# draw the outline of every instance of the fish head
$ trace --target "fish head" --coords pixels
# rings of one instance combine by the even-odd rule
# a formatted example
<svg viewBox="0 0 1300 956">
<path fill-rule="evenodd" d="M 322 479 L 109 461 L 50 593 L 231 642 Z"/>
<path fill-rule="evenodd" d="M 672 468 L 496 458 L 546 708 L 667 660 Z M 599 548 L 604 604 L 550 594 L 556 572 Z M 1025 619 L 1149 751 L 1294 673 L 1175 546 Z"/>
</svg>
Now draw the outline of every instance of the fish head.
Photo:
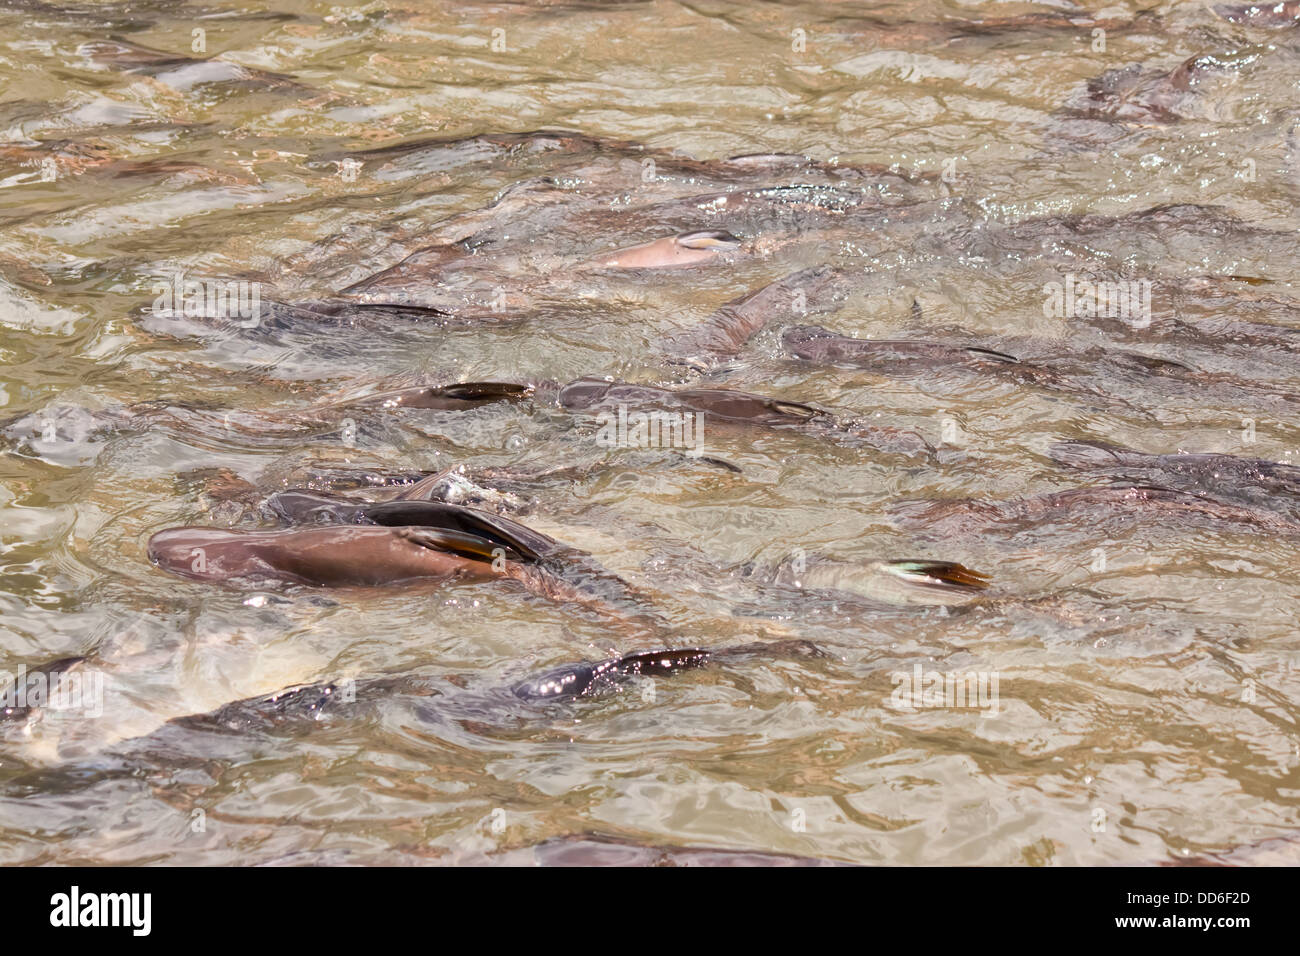
<svg viewBox="0 0 1300 956">
<path fill-rule="evenodd" d="M 821 327 L 802 325 L 787 328 L 782 334 L 782 343 L 787 350 L 797 357 L 808 359 L 817 358 L 827 345 L 839 337 Z"/>
<path fill-rule="evenodd" d="M 147 551 L 150 561 L 165 571 L 195 580 L 221 581 L 269 570 L 268 566 L 260 560 L 246 533 L 217 528 L 179 527 L 157 532 L 149 541 Z"/>
<path fill-rule="evenodd" d="M 594 378 L 581 378 L 566 385 L 559 390 L 558 401 L 563 408 L 571 410 L 589 408 L 598 404 L 606 398 L 614 383 Z"/>
</svg>

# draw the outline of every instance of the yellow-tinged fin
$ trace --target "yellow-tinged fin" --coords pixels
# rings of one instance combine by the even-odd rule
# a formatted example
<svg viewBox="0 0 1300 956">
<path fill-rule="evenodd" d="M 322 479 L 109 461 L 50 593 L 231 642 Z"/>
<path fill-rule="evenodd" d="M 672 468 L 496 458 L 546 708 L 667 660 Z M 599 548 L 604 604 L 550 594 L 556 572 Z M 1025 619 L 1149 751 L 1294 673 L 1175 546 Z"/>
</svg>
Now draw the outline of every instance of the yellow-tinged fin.
<svg viewBox="0 0 1300 956">
<path fill-rule="evenodd" d="M 991 576 L 954 562 L 926 560 L 900 560 L 885 562 L 884 569 L 903 580 L 924 586 L 965 590 L 983 590 L 989 587 Z"/>
<path fill-rule="evenodd" d="M 557 548 L 557 542 L 510 519 L 463 506 L 442 502 L 401 499 L 364 506 L 362 514 L 369 522 L 392 527 L 410 527 L 437 533 L 448 532 L 488 542 L 490 548 L 505 548 L 509 557 L 537 561 Z"/>
<path fill-rule="evenodd" d="M 421 527 L 402 527 L 398 529 L 402 537 L 430 550 L 442 551 L 458 555 L 462 557 L 490 562 L 499 555 L 517 560 L 518 555 L 508 552 L 500 543 L 463 532 L 444 529 L 437 529 Z"/>
<path fill-rule="evenodd" d="M 727 249 L 734 248 L 740 244 L 740 240 L 728 231 L 700 231 L 682 234 L 676 237 L 676 242 L 685 248 L 698 250 L 707 249 Z"/>
</svg>

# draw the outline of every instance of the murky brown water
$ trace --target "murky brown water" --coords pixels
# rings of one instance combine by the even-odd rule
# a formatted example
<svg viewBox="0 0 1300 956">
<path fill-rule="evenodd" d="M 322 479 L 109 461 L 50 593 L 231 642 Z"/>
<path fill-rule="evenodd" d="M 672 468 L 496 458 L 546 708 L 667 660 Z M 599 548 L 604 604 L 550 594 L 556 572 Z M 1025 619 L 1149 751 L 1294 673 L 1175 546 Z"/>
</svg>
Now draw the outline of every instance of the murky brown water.
<svg viewBox="0 0 1300 956">
<path fill-rule="evenodd" d="M 1052 460 L 1052 443 L 1085 438 L 1155 453 L 1216 452 L 1286 462 L 1299 453 L 1296 271 L 1300 30 L 1229 23 L 1198 4 L 1093 6 L 1104 36 L 1072 5 L 702 3 L 276 5 L 14 4 L 0 14 L 0 216 L 0 670 L 89 654 L 104 677 L 101 715 L 52 711 L 9 729 L 0 752 L 0 860 L 72 863 L 473 860 L 570 834 L 896 864 L 1126 864 L 1217 851 L 1293 832 L 1300 798 L 1297 540 L 1289 527 L 1169 510 L 1100 506 L 928 529 L 898 519 L 899 502 L 943 497 L 1000 501 L 1123 478 L 1162 485 L 1161 475 L 1081 473 Z M 145 541 L 172 524 L 257 526 L 259 497 L 331 473 L 412 475 L 458 465 L 524 472 L 501 505 L 527 524 L 581 548 L 653 596 L 678 646 L 806 638 L 828 657 L 748 659 L 586 700 L 518 706 L 495 693 L 539 669 L 648 647 L 592 614 L 491 583 L 344 591 L 227 589 L 170 577 L 147 562 Z M 738 388 L 921 434 L 937 453 L 912 457 L 795 430 L 705 428 L 705 459 L 600 446 L 591 419 L 536 401 L 470 409 L 307 412 L 328 399 L 409 382 L 570 380 L 587 374 L 650 384 Z M 424 245 L 462 241 L 470 266 L 406 283 L 402 299 L 454 313 L 331 323 L 280 314 L 249 329 L 144 313 L 174 277 L 257 282 L 264 303 L 317 301 L 392 266 Z M 739 353 L 704 375 L 663 361 L 664 343 L 736 297 L 823 262 L 843 270 L 845 294 L 834 310 L 800 317 L 778 309 Z M 834 590 L 768 586 L 764 571 L 804 558 L 840 569 L 899 557 L 955 560 L 993 575 L 993 589 L 951 607 L 909 591 L 891 607 Z M 845 335 L 978 345 L 1041 361 L 1054 377 L 1028 381 L 991 362 L 922 362 L 905 373 L 797 361 L 780 332 L 814 322 Z M 312 719 L 231 730 L 165 722 L 296 684 L 353 679 L 360 699 Z M 687 268 L 618 272 L 575 268 L 582 261 L 677 232 L 722 228 L 743 239 L 741 253 Z M 1048 315 L 1046 286 L 1073 276 L 1153 280 L 1150 323 Z M 996 704 L 898 709 L 890 698 L 913 668 L 996 678 Z M 805 154 L 821 165 L 688 163 L 754 153 Z M 417 675 L 437 694 L 363 693 L 383 675 Z M 455 139 L 559 127 L 591 138 L 567 141 Z M 121 41 L 215 63 L 167 63 L 94 45 Z M 1253 497 L 1254 515 L 1292 514 L 1296 502 L 1276 490 Z M 1039 22 L 964 28 L 951 21 L 1028 14 Z M 845 571 L 831 583 L 873 591 L 880 574 Z M 1106 74 L 1120 92 L 1087 100 L 1085 83 Z M 1159 77 L 1203 54 L 1182 80 Z"/>
</svg>

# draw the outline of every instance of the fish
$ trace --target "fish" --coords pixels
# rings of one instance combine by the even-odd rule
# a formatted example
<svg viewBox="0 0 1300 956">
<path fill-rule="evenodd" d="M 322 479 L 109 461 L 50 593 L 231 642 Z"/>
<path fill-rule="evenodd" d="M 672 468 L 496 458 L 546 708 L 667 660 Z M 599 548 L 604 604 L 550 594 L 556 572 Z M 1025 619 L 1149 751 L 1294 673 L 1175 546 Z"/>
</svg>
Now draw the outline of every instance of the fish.
<svg viewBox="0 0 1300 956">
<path fill-rule="evenodd" d="M 664 648 L 630 653 L 622 656 L 565 664 L 524 678 L 506 686 L 457 694 L 464 710 L 497 711 L 514 716 L 511 703 L 568 703 L 610 695 L 639 679 L 675 676 L 686 671 L 766 659 L 825 659 L 829 655 L 810 640 L 791 639 L 753 642 L 714 649 L 698 648 Z M 341 693 L 338 681 L 296 686 L 268 695 L 232 702 L 212 712 L 175 718 L 170 723 L 195 729 L 214 728 L 244 732 L 297 724 L 310 725 L 346 705 L 401 694 L 419 697 L 448 694 L 442 686 L 415 675 L 399 675 L 356 680 L 347 701 Z"/>
<path fill-rule="evenodd" d="M 579 605 L 636 632 L 664 627 L 646 598 L 587 554 L 498 514 L 445 502 L 402 500 L 359 503 L 317 493 L 287 492 L 278 496 L 268 508 L 282 518 L 315 523 L 270 530 L 234 530 L 196 526 L 165 529 L 153 534 L 146 549 L 150 561 L 165 571 L 194 580 L 236 586 L 295 585 L 319 588 L 373 587 L 427 582 L 440 584 L 511 579 L 530 592 L 557 602 Z"/>
<path fill-rule="evenodd" d="M 1071 318 L 1109 335 L 1136 341 L 1177 344 L 1181 349 L 1196 349 L 1212 356 L 1232 352 L 1251 362 L 1267 361 L 1294 370 L 1300 353 L 1300 302 L 1256 287 L 1268 284 L 1250 276 L 1190 276 L 1173 279 L 1151 277 L 1151 303 L 1164 306 L 1159 312 L 1153 308 L 1151 316 L 1113 315 L 1109 309 Z M 1088 278 L 1095 285 L 1134 279 L 1113 273 L 1092 274 Z"/>
<path fill-rule="evenodd" d="M 1042 361 L 1030 361 L 996 348 L 973 344 L 915 339 L 901 340 L 862 339 L 838 334 L 817 326 L 796 325 L 783 330 L 781 341 L 786 352 L 798 360 L 815 364 L 857 369 L 906 381 L 951 385 L 954 371 L 964 377 L 989 378 L 1015 386 L 1088 397 L 1090 401 L 1099 404 L 1127 404 L 1117 397 L 1093 386 L 1090 380 L 1098 375 L 1095 367 L 1086 369 L 1078 376 Z"/>
<path fill-rule="evenodd" d="M 313 165 L 332 166 L 348 158 L 362 164 L 384 182 L 439 173 L 511 171 L 516 184 L 549 185 L 571 184 L 584 190 L 576 196 L 604 195 L 618 188 L 635 187 L 637 201 L 658 201 L 705 189 L 753 185 L 779 177 L 817 186 L 851 183 L 903 187 L 931 184 L 938 178 L 935 173 L 915 173 L 881 165 L 829 162 L 798 154 L 756 153 L 704 160 L 629 140 L 605 138 L 565 129 L 551 128 L 520 132 L 489 133 L 465 137 L 421 137 L 359 150 L 338 150 L 322 153 L 312 160 Z M 470 212 L 465 221 L 482 217 Z M 546 182 L 532 178 L 544 172 Z"/>
<path fill-rule="evenodd" d="M 796 559 L 786 559 L 773 568 L 747 565 L 737 571 L 760 588 L 758 599 L 744 605 L 746 612 L 762 616 L 764 607 L 778 597 L 783 608 L 800 605 L 849 605 L 861 614 L 897 617 L 919 606 L 955 608 L 986 600 L 992 583 L 990 575 L 953 561 L 926 559 L 830 560 L 822 555 L 801 555 Z"/>
<path fill-rule="evenodd" d="M 213 736 L 254 738 L 260 734 L 308 734 L 329 720 L 353 718 L 378 702 L 404 698 L 415 704 L 415 715 L 425 723 L 447 720 L 471 723 L 481 730 L 518 724 L 538 724 L 565 714 L 581 702 L 615 695 L 638 680 L 666 678 L 705 668 L 733 667 L 759 660 L 817 660 L 829 657 L 816 643 L 800 639 L 749 642 L 715 649 L 684 647 L 644 650 L 600 660 L 585 660 L 557 666 L 503 685 L 465 689 L 461 683 L 410 673 L 296 684 L 268 694 L 231 701 L 206 712 L 176 716 L 142 734 L 115 742 L 112 753 L 130 760 L 135 754 L 154 759 L 159 752 L 167 754 L 171 766 L 188 751 L 198 747 L 201 758 L 210 760 Z M 15 718 L 10 729 L 22 727 L 21 719 Z"/>
<path fill-rule="evenodd" d="M 1054 113 L 1048 127 L 1050 148 L 1113 148 L 1118 141 L 1142 130 L 1170 126 L 1203 114 L 1199 89 L 1212 76 L 1237 70 L 1256 59 L 1255 54 L 1231 52 L 1222 54 L 1202 53 L 1189 57 L 1171 69 L 1155 69 L 1136 63 L 1111 69 L 1089 80 Z"/>
<path fill-rule="evenodd" d="M 1149 12 L 1142 11 L 1128 18 L 1097 16 L 1081 11 L 1046 11 L 1007 16 L 969 17 L 950 17 L 939 20 L 898 22 L 872 18 L 837 17 L 829 27 L 834 34 L 868 43 L 874 48 L 884 50 L 927 50 L 987 41 L 1016 41 L 1037 46 L 1046 39 L 1057 36 L 1077 37 L 1079 42 L 1092 41 L 1094 30 L 1100 29 L 1109 34 L 1121 34 L 1159 26 Z"/>
<path fill-rule="evenodd" d="M 1055 443 L 1048 448 L 1048 455 L 1053 461 L 1074 469 L 1103 475 L 1115 481 L 1149 482 L 1160 486 L 1233 504 L 1269 510 L 1300 520 L 1300 467 L 1268 460 L 1216 453 L 1196 454 L 1148 454 L 1102 442 L 1075 440 Z"/>
<path fill-rule="evenodd" d="M 41 707 L 39 703 L 26 703 L 26 692 L 20 696 L 19 691 L 30 688 L 20 688 L 17 679 L 14 684 L 7 688 L 4 698 L 0 700 L 0 724 L 21 725 L 40 718 Z M 73 677 L 86 661 L 85 656 L 76 655 L 52 660 L 32 673 L 40 674 L 47 683 L 41 690 L 42 697 L 47 700 L 59 693 L 57 685 Z"/>
<path fill-rule="evenodd" d="M 701 230 L 656 240 L 625 248 L 589 261 L 589 267 L 601 269 L 650 269 L 673 268 L 728 261 L 728 253 L 734 253 L 741 245 L 741 240 L 725 230 Z"/>
<path fill-rule="evenodd" d="M 335 403 L 333 407 L 350 408 L 376 407 L 381 408 L 407 408 L 441 410 L 464 410 L 498 402 L 516 402 L 532 396 L 532 386 L 527 384 L 495 382 L 464 382 L 438 386 L 422 386 L 382 391 Z"/>
<path fill-rule="evenodd" d="M 462 674 L 443 679 L 413 672 L 295 684 L 269 693 L 229 701 L 202 712 L 177 714 L 161 721 L 153 713 L 127 713 L 122 726 L 108 726 L 93 711 L 83 715 L 71 710 L 62 717 L 75 723 L 62 726 L 40 726 L 39 707 L 0 716 L 0 738 L 22 749 L 24 757 L 75 771 L 85 761 L 92 761 L 97 771 L 136 773 L 143 766 L 157 766 L 170 772 L 194 758 L 206 764 L 226 753 L 236 756 L 264 735 L 302 735 L 318 731 L 323 723 L 366 715 L 378 704 L 399 701 L 409 708 L 412 722 L 428 724 L 454 723 L 477 735 L 565 720 L 584 701 L 613 696 L 639 680 L 667 678 L 705 668 L 733 668 L 758 660 L 816 661 L 829 657 L 817 644 L 799 639 L 748 642 L 716 648 L 663 646 L 599 660 L 586 660 L 550 667 L 531 675 L 471 688 Z M 88 657 L 71 658 L 63 673 L 99 666 Z M 22 698 L 14 686 L 0 691 L 16 701 Z M 127 694 L 126 685 L 113 684 L 113 694 Z M 51 664 L 30 673 L 51 674 Z"/>
<path fill-rule="evenodd" d="M 257 504 L 267 518 L 286 524 L 311 523 L 354 520 L 362 501 L 346 493 L 363 492 L 372 500 L 440 501 L 519 516 L 537 508 L 538 495 L 555 486 L 563 487 L 622 469 L 639 475 L 658 468 L 698 468 L 710 473 L 744 474 L 741 467 L 717 456 L 691 455 L 675 448 L 631 450 L 612 459 L 603 453 L 594 459 L 572 462 L 568 460 L 493 466 L 453 465 L 435 472 L 365 467 L 317 460 L 295 468 L 274 480 L 279 490 L 266 497 L 251 483 L 224 473 L 222 469 L 199 469 L 186 475 L 203 493 L 217 501 L 238 501 Z"/>
<path fill-rule="evenodd" d="M 792 326 L 782 333 L 782 344 L 793 357 L 804 361 L 857 369 L 900 379 L 934 383 L 956 372 L 979 378 L 990 378 L 1016 386 L 1085 398 L 1091 405 L 1121 407 L 1149 417 L 1152 394 L 1185 403 L 1184 407 L 1199 408 L 1212 398 L 1230 406 L 1278 409 L 1290 414 L 1300 402 L 1300 396 L 1268 383 L 1245 380 L 1229 374 L 1204 371 L 1177 360 L 1123 349 L 1092 347 L 1061 354 L 1042 342 L 1022 341 L 1019 349 L 1031 354 L 1023 357 L 983 345 L 941 341 L 860 339 L 834 333 L 817 326 Z"/>
<path fill-rule="evenodd" d="M 329 398 L 287 413 L 275 410 L 238 411 L 194 403 L 143 402 L 97 408 L 57 404 L 29 414 L 0 420 L 0 444 L 49 460 L 83 463 L 95 459 L 108 437 L 148 430 L 204 439 L 216 432 L 237 434 L 246 443 L 273 447 L 287 441 L 296 441 L 318 429 L 336 429 L 351 415 L 363 424 L 374 421 L 375 415 L 398 410 L 461 411 L 501 403 L 518 403 L 532 396 L 532 385 L 525 383 L 487 382 L 465 382 L 436 385 L 419 385 L 357 392 Z"/>
<path fill-rule="evenodd" d="M 750 427 L 791 430 L 849 446 L 865 445 L 887 453 L 924 457 L 931 455 L 935 449 L 921 436 L 908 430 L 838 419 L 826 411 L 800 402 L 775 399 L 733 389 L 719 388 L 665 388 L 585 378 L 577 380 L 559 388 L 556 397 L 557 404 L 569 411 L 615 410 L 626 409 L 630 414 L 664 410 L 672 414 L 703 415 L 703 427 Z"/>
<path fill-rule="evenodd" d="M 1290 234 L 1249 223 L 1222 206 L 1195 203 L 1164 203 L 1114 215 L 1095 213 L 1056 214 L 1003 223 L 989 220 L 977 234 L 965 237 L 967 254 L 986 257 L 991 265 L 1004 261 L 1014 269 L 1027 259 L 1040 260 L 1080 273 L 1089 268 L 1114 268 L 1115 263 L 1140 259 L 1159 261 L 1169 258 L 1178 259 L 1191 250 L 1200 258 L 1216 250 L 1236 264 L 1245 256 L 1267 258 Z M 949 241 L 945 236 L 934 241 L 941 249 Z"/>
<path fill-rule="evenodd" d="M 1001 501 L 962 499 L 896 502 L 887 509 L 894 524 L 929 538 L 946 540 L 979 535 L 1015 535 L 1029 528 L 1040 528 L 1065 522 L 1078 522 L 1080 529 L 1094 535 L 1148 521 L 1175 529 L 1196 526 L 1240 534 L 1292 536 L 1300 532 L 1300 520 L 1249 507 L 1224 503 L 1205 496 L 1154 486 L 1123 484 L 1114 486 L 1084 487 Z"/>
<path fill-rule="evenodd" d="M 886 368 L 921 369 L 942 365 L 962 364 L 972 367 L 1000 369 L 1004 366 L 1021 364 L 1021 360 L 1014 356 L 994 349 L 972 345 L 958 345 L 917 340 L 891 340 L 859 339 L 836 334 L 817 326 L 793 326 L 782 333 L 782 344 L 796 357 L 822 363 L 874 369 Z"/>
<path fill-rule="evenodd" d="M 502 312 L 527 312 L 535 302 L 570 301 L 577 287 L 590 294 L 591 274 L 633 281 L 658 269 L 725 263 L 740 257 L 796 256 L 801 245 L 820 246 L 852 237 L 860 243 L 896 244 L 952 212 L 950 205 L 886 203 L 867 188 L 793 184 L 699 194 L 611 210 L 607 204 L 552 189 L 543 202 L 535 191 L 508 194 L 486 221 L 445 222 L 436 229 L 444 238 L 417 248 L 400 261 L 336 291 L 339 300 L 375 305 L 427 307 L 468 318 L 489 318 Z M 573 248 L 555 243 L 556 235 L 576 237 Z"/>
<path fill-rule="evenodd" d="M 764 326 L 785 317 L 801 317 L 818 312 L 833 311 L 844 298 L 847 284 L 843 275 L 827 264 L 795 272 L 723 305 L 698 324 L 670 335 L 659 346 L 668 363 L 684 365 L 696 371 L 707 371 L 735 357 L 744 345 Z"/>
<path fill-rule="evenodd" d="M 1195 86 L 1211 73 L 1227 69 L 1227 62 L 1213 55 L 1201 54 L 1186 59 L 1173 69 L 1164 71 L 1147 69 L 1135 64 L 1111 70 L 1088 82 L 1084 94 L 1066 104 L 1066 111 L 1081 117 L 1135 125 L 1165 125 L 1177 122 L 1189 114 L 1189 105 L 1195 101 Z"/>
<path fill-rule="evenodd" d="M 590 296 L 593 272 L 606 281 L 643 281 L 657 269 L 769 258 L 798 259 L 803 249 L 850 242 L 863 249 L 904 247 L 911 238 L 964 215 L 964 201 L 936 198 L 934 188 L 895 185 L 902 178 L 815 182 L 782 180 L 760 163 L 727 168 L 729 177 L 742 168 L 753 183 L 702 192 L 697 177 L 642 183 L 637 166 L 612 169 L 608 191 L 602 188 L 559 186 L 552 179 L 513 181 L 490 206 L 444 220 L 408 239 L 415 246 L 400 260 L 336 290 L 340 299 L 371 304 L 418 305 L 473 317 L 506 306 L 511 311 L 527 310 L 534 302 L 571 301 L 575 288 Z M 319 263 L 302 260 L 294 267 L 316 269 Z"/>
<path fill-rule="evenodd" d="M 407 582 L 418 578 L 486 580 L 499 576 L 482 553 L 483 540 L 450 532 L 381 527 L 307 528 L 276 531 L 240 531 L 199 527 L 178 527 L 158 532 L 149 540 L 148 558 L 166 571 L 196 580 L 264 584 L 269 583 L 302 584 L 319 587 L 368 586 Z M 507 563 L 501 570 L 519 577 L 515 566 Z"/>
</svg>

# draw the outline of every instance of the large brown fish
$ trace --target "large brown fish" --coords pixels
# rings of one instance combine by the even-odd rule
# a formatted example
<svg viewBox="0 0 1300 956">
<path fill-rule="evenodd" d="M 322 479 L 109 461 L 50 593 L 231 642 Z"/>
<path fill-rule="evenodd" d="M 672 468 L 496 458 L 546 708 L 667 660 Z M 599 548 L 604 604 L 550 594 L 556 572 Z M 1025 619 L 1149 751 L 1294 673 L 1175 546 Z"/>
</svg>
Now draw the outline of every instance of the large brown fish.
<svg viewBox="0 0 1300 956">
<path fill-rule="evenodd" d="M 473 542 L 448 534 L 407 527 L 326 527 L 265 531 L 242 531 L 197 527 L 183 527 L 161 531 L 151 538 L 148 549 L 150 559 L 166 571 L 199 580 L 254 584 L 274 582 L 325 587 L 368 586 L 407 582 L 418 578 L 484 580 L 503 575 L 521 577 L 516 564 L 502 562 L 494 571 L 490 557 L 471 554 Z"/>
<path fill-rule="evenodd" d="M 530 591 L 553 600 L 583 605 L 634 631 L 659 630 L 662 625 L 644 597 L 588 555 L 501 515 L 443 502 L 400 500 L 372 503 L 353 503 L 311 494 L 300 497 L 288 492 L 279 503 L 282 515 L 309 520 L 327 519 L 337 523 L 264 531 L 246 531 L 199 527 L 170 528 L 153 535 L 147 548 L 150 559 L 165 570 L 188 578 L 247 587 L 270 583 L 319 587 L 368 587 L 425 581 L 440 582 L 513 579 Z"/>
</svg>

